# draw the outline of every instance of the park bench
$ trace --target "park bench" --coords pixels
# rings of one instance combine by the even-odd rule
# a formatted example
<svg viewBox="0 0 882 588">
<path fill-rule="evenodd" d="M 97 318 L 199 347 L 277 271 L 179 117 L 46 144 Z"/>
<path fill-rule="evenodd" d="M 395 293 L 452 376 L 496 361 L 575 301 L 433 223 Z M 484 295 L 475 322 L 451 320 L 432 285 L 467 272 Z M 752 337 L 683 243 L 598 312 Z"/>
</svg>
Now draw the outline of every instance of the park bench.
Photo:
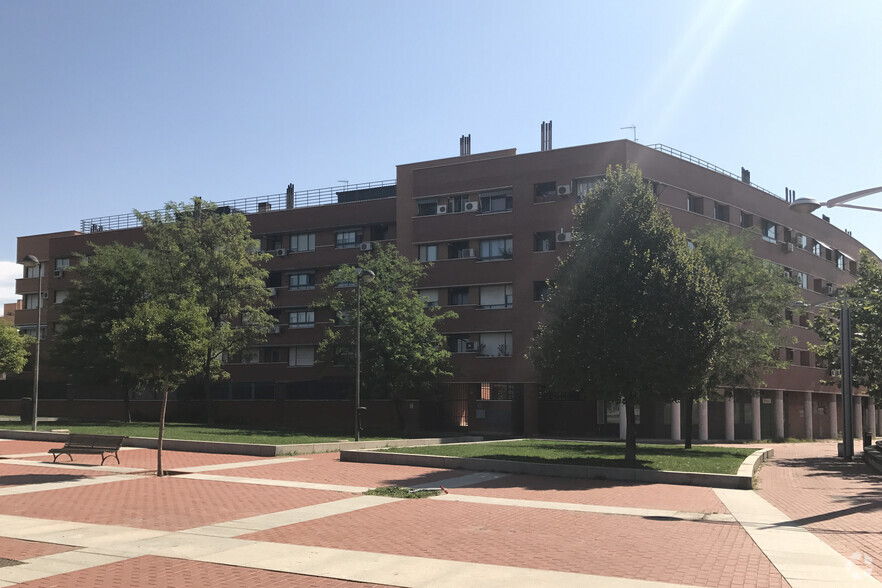
<svg viewBox="0 0 882 588">
<path fill-rule="evenodd" d="M 111 456 L 115 457 L 119 465 L 118 451 L 127 436 L 93 435 L 79 434 L 71 433 L 68 438 L 63 447 L 50 449 L 49 453 L 54 454 L 53 464 L 56 461 L 59 455 L 67 454 L 73 462 L 73 454 L 94 454 L 102 456 L 101 466 L 107 458 Z"/>
</svg>

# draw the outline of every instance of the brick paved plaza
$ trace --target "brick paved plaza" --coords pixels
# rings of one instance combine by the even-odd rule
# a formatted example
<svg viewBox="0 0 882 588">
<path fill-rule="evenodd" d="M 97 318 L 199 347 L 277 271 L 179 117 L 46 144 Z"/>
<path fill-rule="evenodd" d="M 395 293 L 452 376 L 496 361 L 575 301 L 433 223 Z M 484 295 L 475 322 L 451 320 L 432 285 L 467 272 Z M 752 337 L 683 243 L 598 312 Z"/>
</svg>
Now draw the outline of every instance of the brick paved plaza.
<svg viewBox="0 0 882 588">
<path fill-rule="evenodd" d="M 165 451 L 163 463 L 177 474 L 160 479 L 151 474 L 156 452 L 146 449 L 123 449 L 120 466 L 91 455 L 53 464 L 47 450 L 59 443 L 0 440 L 0 587 L 187 586 L 594 586 L 779 586 L 878 585 L 882 577 L 882 478 L 862 463 L 847 464 L 836 458 L 834 442 L 775 445 L 775 458 L 760 470 L 756 491 L 556 478 L 342 462 L 336 453 L 270 458 Z M 423 500 L 403 500 L 361 495 L 365 489 L 388 485 L 441 485 L 451 493 Z"/>
</svg>

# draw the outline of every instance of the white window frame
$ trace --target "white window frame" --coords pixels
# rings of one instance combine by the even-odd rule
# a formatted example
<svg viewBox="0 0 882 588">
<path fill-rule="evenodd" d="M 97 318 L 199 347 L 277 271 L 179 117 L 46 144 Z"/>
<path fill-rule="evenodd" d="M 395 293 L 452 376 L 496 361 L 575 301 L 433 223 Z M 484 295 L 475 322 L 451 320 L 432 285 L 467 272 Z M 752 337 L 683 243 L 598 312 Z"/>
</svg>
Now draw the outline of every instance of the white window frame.
<svg viewBox="0 0 882 588">
<path fill-rule="evenodd" d="M 479 350 L 478 355 L 484 357 L 512 357 L 512 332 L 497 332 L 495 333 L 483 333 L 479 335 Z"/>
<path fill-rule="evenodd" d="M 428 245 L 420 245 L 418 251 L 418 257 L 419 261 L 424 262 L 433 262 L 437 261 L 438 257 L 438 244 L 430 244 Z"/>
<path fill-rule="evenodd" d="M 511 308 L 513 300 L 512 291 L 512 284 L 498 284 L 494 285 L 483 286 L 479 287 L 479 308 L 488 309 L 492 309 Z"/>
<path fill-rule="evenodd" d="M 312 328 L 315 324 L 314 310 L 309 308 L 304 308 L 300 309 L 294 309 L 289 312 L 288 322 L 289 328 L 294 329 Z"/>
<path fill-rule="evenodd" d="M 760 230 L 763 240 L 772 243 L 777 243 L 777 224 L 774 222 L 767 219 L 761 218 L 760 225 Z"/>
<path fill-rule="evenodd" d="M 70 257 L 65 257 L 61 258 L 55 258 L 55 269 L 68 269 L 70 266 Z"/>
<path fill-rule="evenodd" d="M 480 241 L 480 259 L 485 260 L 493 260 L 508 259 L 513 256 L 512 237 L 506 237 L 504 238 L 486 239 Z"/>
<path fill-rule="evenodd" d="M 310 290 L 315 288 L 315 271 L 303 271 L 301 272 L 296 272 L 289 274 L 288 279 L 289 284 L 288 285 L 289 290 Z M 295 285 L 295 277 L 298 283 Z M 300 283 L 304 280 L 305 278 L 305 283 Z"/>
<path fill-rule="evenodd" d="M 363 242 L 363 229 L 346 229 L 348 230 L 337 231 L 335 234 L 335 248 L 340 249 L 357 248 Z"/>
<path fill-rule="evenodd" d="M 482 214 L 505 212 L 510 212 L 513 207 L 513 196 L 511 188 L 502 190 L 496 190 L 485 192 L 479 194 L 479 209 Z"/>
<path fill-rule="evenodd" d="M 23 310 L 35 310 L 39 308 L 41 299 L 40 297 L 40 293 L 28 293 L 24 295 L 23 306 Z"/>
</svg>

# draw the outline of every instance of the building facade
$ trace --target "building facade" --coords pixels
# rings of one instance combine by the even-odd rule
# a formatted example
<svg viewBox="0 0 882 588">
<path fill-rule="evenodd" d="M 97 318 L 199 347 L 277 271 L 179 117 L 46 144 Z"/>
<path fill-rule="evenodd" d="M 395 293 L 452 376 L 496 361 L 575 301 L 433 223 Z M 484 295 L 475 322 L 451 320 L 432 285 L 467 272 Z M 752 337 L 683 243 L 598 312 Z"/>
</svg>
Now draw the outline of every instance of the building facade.
<svg viewBox="0 0 882 588">
<path fill-rule="evenodd" d="M 315 349 L 331 319 L 326 309 L 311 307 L 317 285 L 330 270 L 383 243 L 394 243 L 404 255 L 431 264 L 420 291 L 428 304 L 454 309 L 459 316 L 440 325 L 452 355 L 454 377 L 440 384 L 436 393 L 407 402 L 409 428 L 415 431 L 454 431 L 507 435 L 617 436 L 623 433 L 619 407 L 588 397 L 565 397 L 539 389 L 527 352 L 541 315 L 545 285 L 572 239 L 572 207 L 613 164 L 636 164 L 652 185 L 660 205 L 685 233 L 708 223 L 724 225 L 734 232 L 750 228 L 759 232 L 753 250 L 797 281 L 808 304 L 830 301 L 837 287 L 855 280 L 861 243 L 823 219 L 791 212 L 786 201 L 749 182 L 749 172 L 739 177 L 670 148 L 620 141 L 518 154 L 514 149 L 399 165 L 395 180 L 337 189 L 297 192 L 227 203 L 232 208 L 246 213 L 262 248 L 275 256 L 266 265 L 278 324 L 265 343 L 246 351 L 227 366 L 233 378 L 217 387 L 214 397 L 234 412 L 272 420 L 276 424 L 296 421 L 295 414 L 322 414 L 330 406 L 351 406 L 353 369 L 315 362 Z M 697 439 L 745 439 L 783 437 L 836 437 L 841 411 L 838 389 L 820 384 L 827 370 L 817 364 L 806 343 L 817 342 L 806 317 L 796 318 L 790 332 L 799 343 L 780 351 L 792 366 L 765 377 L 767 387 L 758 393 L 742 390 L 695 406 L 693 435 Z M 25 307 L 15 315 L 18 327 L 36 334 L 37 303 L 48 302 L 43 331 L 51 341 L 60 308 L 71 286 L 67 266 L 76 263 L 73 252 L 87 252 L 87 243 L 131 242 L 140 239 L 140 229 L 124 216 L 83 220 L 79 231 L 19 238 L 19 259 L 31 253 L 45 262 L 44 294 L 38 293 L 36 270 L 28 270 L 16 285 Z M 681 438 L 684 419 L 678 404 L 641 406 L 639 435 L 651 438 Z M 855 404 L 857 435 L 865 426 L 875 432 L 880 415 L 865 397 Z M 375 399 L 374 426 L 379 426 L 382 399 Z M 78 395 L 66 388 L 55 395 L 74 400 Z"/>
</svg>

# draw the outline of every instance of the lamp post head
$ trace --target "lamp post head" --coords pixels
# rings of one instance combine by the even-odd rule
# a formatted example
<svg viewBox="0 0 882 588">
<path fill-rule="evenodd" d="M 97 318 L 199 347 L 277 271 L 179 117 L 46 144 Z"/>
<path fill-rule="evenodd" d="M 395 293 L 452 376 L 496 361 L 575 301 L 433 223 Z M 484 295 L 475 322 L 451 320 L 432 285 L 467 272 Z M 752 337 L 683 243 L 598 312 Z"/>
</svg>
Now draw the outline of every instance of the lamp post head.
<svg viewBox="0 0 882 588">
<path fill-rule="evenodd" d="M 376 275 L 374 271 L 370 270 L 365 270 L 361 268 L 356 268 L 356 272 L 358 279 L 362 282 L 366 284 L 371 282 L 375 279 Z"/>
<path fill-rule="evenodd" d="M 809 214 L 821 207 L 825 203 L 821 203 L 814 199 L 810 198 L 800 198 L 793 201 L 788 207 L 795 212 Z"/>
<path fill-rule="evenodd" d="M 39 260 L 36 256 L 32 255 L 27 255 L 22 259 L 21 264 L 28 268 L 33 268 L 39 266 L 41 262 Z"/>
</svg>

